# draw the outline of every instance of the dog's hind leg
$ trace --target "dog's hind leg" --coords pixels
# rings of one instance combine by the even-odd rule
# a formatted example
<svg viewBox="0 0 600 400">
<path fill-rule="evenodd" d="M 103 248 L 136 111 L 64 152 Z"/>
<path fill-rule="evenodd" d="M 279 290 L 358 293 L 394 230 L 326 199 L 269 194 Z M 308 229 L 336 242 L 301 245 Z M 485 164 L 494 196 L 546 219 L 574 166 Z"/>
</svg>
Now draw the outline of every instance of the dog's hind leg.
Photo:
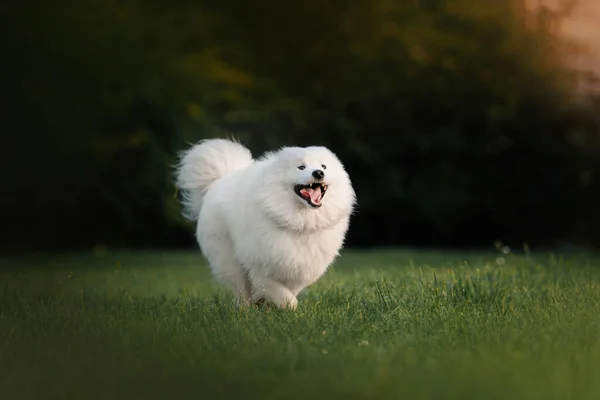
<svg viewBox="0 0 600 400">
<path fill-rule="evenodd" d="M 247 305 L 250 303 L 251 297 L 251 290 L 250 283 L 243 269 L 236 261 L 232 255 L 228 255 L 219 258 L 214 267 L 213 272 L 215 279 L 229 287 L 234 293 L 236 297 L 236 304 L 240 306 Z"/>
<path fill-rule="evenodd" d="M 226 286 L 233 291 L 236 296 L 236 304 L 241 306 L 244 305 L 249 305 L 251 298 L 251 286 L 246 272 L 234 256 L 233 247 L 229 245 L 230 243 L 228 239 L 222 237 L 218 238 L 214 236 L 206 240 L 202 241 L 201 247 L 203 252 L 209 263 L 210 268 L 215 279 Z"/>
<path fill-rule="evenodd" d="M 227 276 L 218 276 L 217 278 L 228 285 L 234 292 L 236 296 L 236 305 L 241 306 L 246 306 L 250 304 L 251 298 L 251 288 L 250 283 L 242 267 L 237 264 L 235 270 L 232 270 L 227 273 Z"/>
<path fill-rule="evenodd" d="M 216 280 L 226 285 L 233 291 L 236 296 L 236 304 L 240 306 L 247 305 L 250 303 L 251 297 L 251 287 L 244 270 L 235 260 L 232 256 L 227 256 L 225 257 L 221 257 L 213 263 L 213 274 Z"/>
</svg>

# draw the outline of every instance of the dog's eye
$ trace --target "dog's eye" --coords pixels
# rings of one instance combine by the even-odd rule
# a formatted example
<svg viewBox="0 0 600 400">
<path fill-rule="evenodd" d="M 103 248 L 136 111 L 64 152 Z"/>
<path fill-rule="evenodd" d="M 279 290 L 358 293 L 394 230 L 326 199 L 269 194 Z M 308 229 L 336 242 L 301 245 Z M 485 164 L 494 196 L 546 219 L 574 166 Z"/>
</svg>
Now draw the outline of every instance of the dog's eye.
<svg viewBox="0 0 600 400">
<path fill-rule="evenodd" d="M 327 165 L 322 164 L 321 167 L 324 169 L 328 168 L 325 166 Z"/>
<path fill-rule="evenodd" d="M 301 166 L 298 166 L 299 171 L 300 170 L 304 170 L 306 167 L 303 165 L 299 165 Z"/>
</svg>

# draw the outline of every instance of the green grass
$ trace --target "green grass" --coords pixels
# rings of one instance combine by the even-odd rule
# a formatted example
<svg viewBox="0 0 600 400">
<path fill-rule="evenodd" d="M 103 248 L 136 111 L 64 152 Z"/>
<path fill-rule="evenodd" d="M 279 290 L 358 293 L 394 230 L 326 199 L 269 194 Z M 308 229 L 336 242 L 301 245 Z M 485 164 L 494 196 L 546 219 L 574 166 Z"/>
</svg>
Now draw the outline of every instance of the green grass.
<svg viewBox="0 0 600 400">
<path fill-rule="evenodd" d="M 470 254 L 414 253 L 389 250 L 376 252 L 346 252 L 321 281 L 301 295 L 298 311 L 232 307 L 231 296 L 213 283 L 199 253 L 124 253 L 99 256 L 74 255 L 39 258 L 4 259 L 0 263 L 0 399 L 212 399 L 216 398 L 317 399 L 600 399 L 600 264 L 595 257 L 506 256 L 498 260 L 495 254 Z"/>
</svg>

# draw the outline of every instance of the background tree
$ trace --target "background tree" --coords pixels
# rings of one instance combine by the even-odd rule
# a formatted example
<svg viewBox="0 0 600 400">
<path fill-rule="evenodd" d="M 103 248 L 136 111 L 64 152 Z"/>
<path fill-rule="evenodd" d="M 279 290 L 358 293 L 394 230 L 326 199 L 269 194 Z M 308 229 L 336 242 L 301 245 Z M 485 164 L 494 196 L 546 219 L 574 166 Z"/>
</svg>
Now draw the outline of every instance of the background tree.
<svg viewBox="0 0 600 400">
<path fill-rule="evenodd" d="M 516 244 L 552 245 L 562 239 L 599 243 L 598 217 L 593 211 L 598 201 L 598 126 L 592 101 L 585 106 L 572 101 L 573 75 L 560 62 L 559 42 L 549 32 L 530 30 L 511 1 L 486 2 L 429 0 L 415 1 L 377 0 L 275 3 L 259 0 L 251 3 L 103 1 L 49 3 L 36 0 L 27 4 L 14 2 L 3 8 L 8 33 L 2 37 L 6 61 L 3 83 L 8 97 L 4 129 L 11 134 L 4 170 L 9 171 L 0 208 L 9 211 L 6 247 L 81 247 L 100 242 L 122 246 L 191 245 L 189 226 L 181 220 L 171 177 L 176 154 L 190 142 L 227 133 L 240 137 L 255 153 L 282 145 L 321 144 L 331 146 L 347 165 L 357 189 L 360 205 L 349 238 L 350 245 L 490 245 L 496 238 Z"/>
</svg>

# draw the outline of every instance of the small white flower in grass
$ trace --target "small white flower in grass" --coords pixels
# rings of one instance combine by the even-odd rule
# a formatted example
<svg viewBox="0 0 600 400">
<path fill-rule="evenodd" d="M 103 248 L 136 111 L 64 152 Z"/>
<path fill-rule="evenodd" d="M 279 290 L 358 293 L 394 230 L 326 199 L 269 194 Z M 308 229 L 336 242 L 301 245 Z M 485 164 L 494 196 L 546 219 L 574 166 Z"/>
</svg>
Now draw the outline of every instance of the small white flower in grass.
<svg viewBox="0 0 600 400">
<path fill-rule="evenodd" d="M 367 346 L 369 345 L 369 341 L 367 340 L 362 340 L 358 345 L 362 347 L 363 346 Z"/>
<path fill-rule="evenodd" d="M 327 331 L 325 330 L 324 331 L 323 329 L 322 334 L 324 337 L 327 333 Z"/>
<path fill-rule="evenodd" d="M 496 260 L 496 264 L 499 265 L 503 265 L 505 264 L 505 260 L 504 257 L 498 257 Z"/>
</svg>

